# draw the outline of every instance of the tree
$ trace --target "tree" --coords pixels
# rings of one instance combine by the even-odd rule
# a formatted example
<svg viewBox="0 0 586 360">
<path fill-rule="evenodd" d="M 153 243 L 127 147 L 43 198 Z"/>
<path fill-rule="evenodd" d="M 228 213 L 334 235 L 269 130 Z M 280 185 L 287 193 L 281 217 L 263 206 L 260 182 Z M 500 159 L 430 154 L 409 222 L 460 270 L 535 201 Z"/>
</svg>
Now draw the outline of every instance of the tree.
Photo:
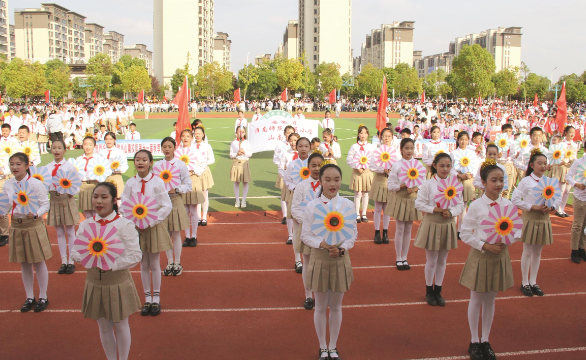
<svg viewBox="0 0 586 360">
<path fill-rule="evenodd" d="M 366 64 L 356 79 L 356 83 L 358 84 L 358 93 L 363 96 L 374 97 L 379 96 L 381 92 L 383 77 L 384 75 L 382 70 L 376 68 L 370 63 Z"/>
<path fill-rule="evenodd" d="M 316 85 L 321 83 L 321 90 L 326 94 L 330 93 L 334 89 L 340 89 L 342 85 L 342 79 L 340 75 L 340 70 L 341 66 L 335 62 L 329 63 L 323 62 L 317 66 L 314 73 L 317 74 L 316 81 Z"/>
<path fill-rule="evenodd" d="M 518 69 L 519 73 L 519 77 L 521 81 L 521 83 L 519 87 L 519 92 L 522 93 L 522 98 L 523 96 L 525 103 L 527 100 L 527 91 L 526 84 L 528 77 L 531 72 L 530 69 L 525 62 L 521 62 L 521 66 Z"/>
<path fill-rule="evenodd" d="M 203 96 L 212 96 L 214 99 L 216 95 L 221 95 L 232 89 L 232 73 L 220 66 L 218 62 L 214 62 L 206 64 L 199 68 L 198 72 L 195 77 L 196 81 L 196 91 Z"/>
<path fill-rule="evenodd" d="M 180 88 L 183 84 L 185 76 L 189 77 L 188 78 L 188 85 L 191 89 L 195 84 L 195 76 L 190 73 L 191 69 L 190 70 L 189 62 L 191 57 L 189 51 L 187 54 L 187 59 L 186 63 L 183 68 L 177 68 L 170 82 L 173 93 L 176 94 Z"/>
<path fill-rule="evenodd" d="M 45 74 L 47 81 L 47 87 L 51 92 L 51 96 L 55 98 L 62 98 L 68 94 L 72 89 L 72 84 L 70 80 L 70 70 L 69 66 L 59 59 L 51 59 L 44 64 L 45 68 Z"/>
<path fill-rule="evenodd" d="M 159 98 L 163 98 L 165 89 L 161 86 L 159 81 L 156 77 L 149 75 L 149 76 L 151 83 L 151 94 Z"/>
<path fill-rule="evenodd" d="M 387 94 L 389 98 L 393 98 L 393 92 L 394 84 L 398 75 L 397 69 L 388 67 L 385 67 L 381 69 L 383 73 L 386 78 L 387 84 Z"/>
<path fill-rule="evenodd" d="M 410 98 L 416 97 L 423 92 L 422 85 L 420 80 L 416 69 L 410 66 L 408 69 L 401 72 L 397 77 L 394 87 L 397 92 L 401 94 L 405 95 Z"/>
<path fill-rule="evenodd" d="M 273 96 L 278 85 L 277 77 L 274 68 L 274 63 L 267 61 L 265 61 L 256 68 L 258 79 L 255 83 L 251 84 L 249 88 L 251 92 L 255 97 L 260 99 Z"/>
<path fill-rule="evenodd" d="M 106 92 L 110 90 L 112 82 L 112 77 L 114 69 L 109 55 L 103 53 L 99 53 L 89 59 L 85 72 L 88 75 L 87 82 L 90 86 L 90 88 L 98 91 L 98 93 Z"/>
<path fill-rule="evenodd" d="M 546 77 L 540 76 L 534 73 L 529 73 L 525 81 L 521 85 L 519 89 L 518 97 L 521 98 L 527 97 L 532 98 L 537 94 L 539 99 L 545 99 L 547 95 L 550 84 L 550 80 Z"/>
<path fill-rule="evenodd" d="M 346 86 L 342 85 L 342 88 L 341 93 L 346 95 L 347 98 L 353 98 L 356 96 L 357 92 L 357 87 L 355 82 L 353 86 Z M 349 82 L 354 77 L 349 73 L 351 72 L 348 72 L 341 76 L 343 84 L 345 84 Z"/>
<path fill-rule="evenodd" d="M 121 78 L 121 86 L 122 90 L 126 92 L 137 93 L 143 90 L 148 91 L 151 89 L 151 80 L 149 77 L 148 71 L 146 68 L 139 65 L 131 65 L 131 67 L 127 69 L 122 73 Z"/>
<path fill-rule="evenodd" d="M 565 81 L 566 85 L 566 98 L 568 102 L 582 102 L 586 101 L 586 85 L 581 81 L 580 77 L 573 73 L 573 74 L 561 76 L 557 84 L 561 86 Z M 553 100 L 556 101 L 557 99 Z M 559 97 L 559 91 L 558 94 Z"/>
<path fill-rule="evenodd" d="M 493 81 L 496 91 L 497 96 L 508 96 L 517 93 L 518 89 L 518 73 L 517 69 L 503 69 L 497 73 L 493 77 Z"/>
<path fill-rule="evenodd" d="M 277 80 L 279 87 L 283 89 L 287 88 L 293 90 L 295 90 L 301 87 L 303 70 L 304 68 L 300 61 L 296 59 L 282 59 L 276 66 L 276 72 Z"/>
<path fill-rule="evenodd" d="M 452 69 L 451 86 L 455 88 L 459 94 L 467 98 L 475 98 L 479 96 L 485 97 L 493 93 L 494 86 L 491 80 L 496 68 L 494 59 L 490 53 L 477 44 L 471 46 L 465 45 L 460 52 L 459 56 L 455 57 L 452 63 Z"/>
<path fill-rule="evenodd" d="M 1 82 L 5 88 L 8 95 L 15 98 L 23 98 L 24 96 L 26 102 L 30 96 L 41 96 L 46 89 L 46 85 L 45 66 L 37 61 L 33 63 L 27 60 L 26 61 L 19 58 L 15 58 L 9 63 L 8 63 L 2 72 Z"/>
<path fill-rule="evenodd" d="M 300 91 L 304 92 L 304 94 L 308 94 L 312 96 L 317 96 L 316 86 L 315 75 L 311 70 L 309 66 L 305 52 L 304 51 L 298 59 L 303 66 L 303 70 L 301 76 L 301 85 L 299 88 Z"/>
<path fill-rule="evenodd" d="M 244 96 L 246 97 L 247 92 L 250 85 L 257 83 L 259 77 L 257 69 L 253 64 L 249 64 L 238 72 L 238 86 L 244 90 Z"/>
</svg>

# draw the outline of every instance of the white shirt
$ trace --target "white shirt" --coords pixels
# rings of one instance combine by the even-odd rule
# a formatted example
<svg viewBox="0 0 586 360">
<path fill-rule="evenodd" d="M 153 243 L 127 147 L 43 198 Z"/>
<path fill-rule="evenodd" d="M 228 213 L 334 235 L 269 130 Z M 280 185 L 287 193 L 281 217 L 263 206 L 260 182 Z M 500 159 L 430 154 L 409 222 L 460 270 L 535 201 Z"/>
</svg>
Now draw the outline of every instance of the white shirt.
<svg viewBox="0 0 586 360">
<path fill-rule="evenodd" d="M 354 169 L 356 168 L 356 165 L 353 159 L 357 152 L 361 151 L 360 148 L 363 147 L 366 153 L 371 152 L 371 153 L 375 151 L 376 150 L 376 146 L 372 144 L 365 142 L 366 143 L 362 143 L 358 142 L 360 143 L 353 144 L 348 152 L 347 161 L 348 166 L 349 166 Z"/>
<path fill-rule="evenodd" d="M 302 114 L 296 114 L 294 117 L 295 120 L 304 120 L 306 119 L 304 115 Z M 332 123 L 333 125 L 333 122 Z"/>
<path fill-rule="evenodd" d="M 390 171 L 388 180 L 387 181 L 387 186 L 388 190 L 393 191 L 399 191 L 400 187 L 403 183 L 399 180 L 398 175 L 404 162 L 406 162 L 410 161 L 403 158 L 401 158 L 401 159 L 393 164 Z"/>
<path fill-rule="evenodd" d="M 241 126 L 245 128 L 247 128 L 247 119 L 243 118 L 237 118 L 235 122 L 235 131 Z"/>
<path fill-rule="evenodd" d="M 340 158 L 342 156 L 340 147 L 338 143 L 334 141 L 333 140 L 331 145 L 325 142 L 320 143 L 319 150 L 324 154 L 324 158 L 328 160 L 334 159 L 336 160 Z M 333 153 L 333 156 L 325 156 L 325 154 L 331 149 Z"/>
<path fill-rule="evenodd" d="M 488 235 L 485 231 L 480 230 L 480 223 L 488 218 L 491 203 L 495 202 L 501 206 L 510 206 L 514 204 L 507 199 L 500 197 L 495 201 L 490 200 L 485 194 L 482 197 L 472 202 L 463 221 L 460 232 L 460 237 L 465 243 L 478 250 L 482 251 L 483 246 L 486 242 Z M 513 237 L 518 240 L 522 234 L 522 230 L 517 230 Z"/>
<path fill-rule="evenodd" d="M 80 156 L 76 158 L 77 161 L 81 161 L 85 164 L 84 168 L 84 172 L 80 172 L 80 175 L 82 175 L 82 181 L 88 181 L 90 180 L 88 176 L 88 170 L 87 168 L 90 160 L 95 158 L 99 158 L 103 157 L 99 154 L 95 153 L 94 154 L 88 157 L 85 156 L 85 154 Z"/>
<path fill-rule="evenodd" d="M 172 204 L 164 184 L 163 180 L 153 175 L 151 171 L 144 179 L 146 181 L 144 195 L 155 198 L 157 203 L 158 211 L 158 218 L 152 226 L 156 225 L 161 222 L 164 221 L 171 212 L 172 208 Z M 129 201 L 132 195 L 141 192 L 143 178 L 140 178 L 138 174 L 127 180 L 122 196 L 121 202 Z M 131 214 L 122 214 L 126 216 Z"/>
<path fill-rule="evenodd" d="M 432 214 L 437 206 L 435 196 L 441 193 L 438 189 L 438 185 L 440 184 L 439 180 L 435 174 L 433 177 L 423 183 L 419 188 L 415 202 L 415 208 L 419 211 Z M 454 205 L 447 208 L 451 213 L 453 217 L 456 217 L 462 213 L 465 207 L 463 200 L 462 194 L 460 194 L 456 197 L 457 203 Z"/>
<path fill-rule="evenodd" d="M 334 133 L 335 128 L 335 124 L 333 120 L 330 118 L 324 118 L 319 124 L 321 127 L 325 129 L 328 128 L 332 130 L 332 133 Z"/>
<path fill-rule="evenodd" d="M 4 119 L 4 123 L 7 124 L 11 125 L 11 134 L 15 136 L 18 132 L 18 128 L 23 125 L 21 118 L 18 117 L 14 115 L 13 116 L 9 116 Z"/>
<path fill-rule="evenodd" d="M 290 148 L 291 150 L 290 144 L 286 141 L 282 142 L 279 142 L 275 148 L 274 154 L 273 157 L 273 163 L 278 166 L 281 160 L 282 154 L 283 152 L 287 152 Z"/>
<path fill-rule="evenodd" d="M 125 136 L 125 139 L 128 140 L 140 140 L 140 133 L 137 131 L 131 132 L 133 131 L 128 131 Z"/>
<path fill-rule="evenodd" d="M 196 154 L 196 165 L 194 171 L 196 175 L 201 176 L 208 166 L 215 163 L 215 159 L 213 151 L 210 145 L 203 143 L 197 144 L 192 145 L 191 147 Z"/>
<path fill-rule="evenodd" d="M 77 170 L 74 165 L 64 159 L 59 163 L 56 163 L 55 160 L 51 161 L 50 163 L 46 165 L 47 170 L 49 170 L 49 173 L 52 174 L 57 164 L 59 164 L 59 166 L 58 170 L 63 170 L 69 172 L 69 171 L 73 172 L 77 172 Z M 56 187 L 53 185 L 51 185 L 49 190 L 54 191 L 56 191 Z"/>
<path fill-rule="evenodd" d="M 114 147 L 110 149 L 106 148 L 102 149 L 99 154 L 105 158 L 108 159 L 112 159 L 115 157 L 121 157 L 126 158 L 124 152 L 120 149 L 116 147 Z"/>
<path fill-rule="evenodd" d="M 573 196 L 581 201 L 586 201 L 586 190 L 582 190 L 574 186 L 577 182 L 575 178 L 577 174 L 577 168 L 581 165 L 586 163 L 586 158 L 583 157 L 573 162 L 566 176 L 566 181 L 573 189 Z"/>
<path fill-rule="evenodd" d="M 432 165 L 434 158 L 432 154 L 436 147 L 443 142 L 441 140 L 433 141 L 434 140 L 424 143 L 423 149 L 422 160 L 425 165 L 430 166 Z"/>
<path fill-rule="evenodd" d="M 252 118 L 251 122 L 255 122 L 261 120 L 262 116 L 263 115 L 258 114 L 254 114 Z"/>
<path fill-rule="evenodd" d="M 498 163 L 502 164 L 509 163 L 513 163 L 513 161 L 516 155 L 516 146 L 513 140 L 509 139 L 508 144 L 509 142 L 509 150 L 500 152 L 500 157 L 497 159 Z"/>
<path fill-rule="evenodd" d="M 285 184 L 289 189 L 289 190 L 293 191 L 295 188 L 299 183 L 295 183 L 295 182 L 292 177 L 293 162 L 299 160 L 303 161 L 307 161 L 308 159 L 303 160 L 299 158 L 295 160 L 292 160 L 287 164 L 285 172 L 285 177 L 284 175 L 283 180 Z"/>
<path fill-rule="evenodd" d="M 178 167 L 180 170 L 180 179 L 181 183 L 176 189 L 180 194 L 187 193 L 192 191 L 192 185 L 193 185 L 191 180 L 189 171 L 185 163 L 174 157 L 170 162 L 174 167 Z M 155 165 L 166 160 L 165 159 L 158 161 Z"/>
<path fill-rule="evenodd" d="M 538 205 L 537 202 L 539 196 L 533 193 L 533 188 L 537 186 L 541 178 L 532 173 L 531 175 L 523 178 L 519 183 L 517 187 L 513 192 L 511 200 L 515 206 L 524 211 L 530 211 L 533 205 Z M 553 207 L 558 208 L 561 203 L 561 197 L 558 197 Z"/>
<path fill-rule="evenodd" d="M 350 207 L 354 207 L 354 203 L 347 199 L 339 196 L 339 193 L 334 199 L 330 200 L 323 195 L 309 203 L 305 209 L 304 213 L 302 230 L 300 236 L 303 243 L 313 248 L 319 249 L 321 243 L 325 239 L 321 236 L 317 236 L 311 231 L 311 227 L 315 220 L 314 211 L 316 206 L 320 203 L 327 203 L 336 199 L 338 202 Z M 358 234 L 356 223 L 353 227 L 352 237 L 337 245 L 339 247 L 348 250 L 354 246 Z M 323 251 L 327 251 L 324 248 Z"/>
<path fill-rule="evenodd" d="M 230 150 L 230 158 L 232 159 L 243 160 L 249 160 L 252 155 L 252 150 L 250 142 L 247 140 L 243 140 L 240 144 L 240 141 L 236 140 L 235 140 L 231 143 Z M 240 149 L 244 149 L 245 153 L 240 155 L 237 155 Z"/>
<path fill-rule="evenodd" d="M 282 179 L 284 180 L 285 176 L 285 173 L 288 165 L 292 160 L 296 152 L 292 150 L 293 149 L 289 147 L 289 149 L 283 152 L 282 152 L 277 164 L 278 168 L 278 172 Z"/>
<path fill-rule="evenodd" d="M 15 196 L 21 188 L 21 183 L 26 182 L 32 189 L 32 195 L 37 195 L 39 200 L 39 208 L 35 216 L 41 217 L 49 211 L 50 206 L 47 189 L 43 183 L 36 179 L 26 174 L 22 181 L 17 181 L 15 177 L 12 177 L 4 183 L 2 192 L 5 194 Z M 22 209 L 21 205 L 14 208 L 14 214 L 27 215 L 18 211 Z"/>
<path fill-rule="evenodd" d="M 121 216 L 109 224 L 113 225 L 116 229 L 116 238 L 121 241 L 124 247 L 124 251 L 116 258 L 112 266 L 112 271 L 125 270 L 133 267 L 141 261 L 142 257 L 142 252 L 140 246 L 139 235 L 133 222 Z M 83 237 L 83 233 L 90 230 L 90 224 L 95 224 L 99 227 L 102 227 L 96 220 L 113 220 L 117 214 L 113 212 L 104 218 L 103 218 L 98 215 L 85 220 L 80 224 L 76 234 L 77 238 Z M 74 261 L 79 262 L 82 260 L 82 256 L 74 249 L 70 249 L 71 256 Z"/>
<path fill-rule="evenodd" d="M 481 166 L 480 168 L 479 166 L 473 181 L 473 185 L 474 187 L 479 189 L 484 190 L 485 188 L 482 182 L 480 174 L 481 170 Z M 498 163 L 497 162 L 497 166 L 503 171 L 504 175 L 504 180 L 503 191 L 509 189 L 508 176 L 505 168 L 502 164 Z"/>
<path fill-rule="evenodd" d="M 535 148 L 533 144 L 529 143 L 523 150 L 519 152 L 514 160 L 514 166 L 518 169 L 523 170 L 521 171 L 526 171 L 528 165 L 529 164 L 525 163 L 524 155 L 530 153 Z M 548 153 L 548 149 L 543 146 L 540 145 L 539 148 L 540 149 L 542 154 L 546 155 Z"/>
<path fill-rule="evenodd" d="M 291 205 L 291 215 L 299 224 L 303 223 L 305 208 L 301 204 L 309 193 L 312 192 L 314 193 L 316 198 L 319 193 L 320 193 L 321 187 L 319 180 L 314 180 L 311 176 L 305 180 L 298 184 L 295 188 Z"/>
</svg>

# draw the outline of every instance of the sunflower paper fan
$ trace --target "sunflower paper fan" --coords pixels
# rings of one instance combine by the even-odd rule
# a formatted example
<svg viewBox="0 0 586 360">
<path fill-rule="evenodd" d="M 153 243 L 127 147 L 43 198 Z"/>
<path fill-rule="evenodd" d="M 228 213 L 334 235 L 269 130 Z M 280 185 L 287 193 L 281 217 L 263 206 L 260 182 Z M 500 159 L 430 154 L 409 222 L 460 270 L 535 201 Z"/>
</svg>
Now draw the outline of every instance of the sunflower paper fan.
<svg viewBox="0 0 586 360">
<path fill-rule="evenodd" d="M 58 169 L 56 175 L 52 179 L 52 183 L 56 191 L 61 194 L 74 195 L 78 193 L 82 183 L 81 177 L 79 172 L 66 170 L 62 169 Z"/>
<path fill-rule="evenodd" d="M 385 170 L 390 170 L 393 163 L 399 160 L 398 153 L 396 149 L 386 145 L 381 145 L 374 153 L 375 165 Z"/>
<path fill-rule="evenodd" d="M 506 151 L 510 149 L 510 142 L 509 135 L 505 133 L 502 133 L 495 136 L 495 143 L 497 146 L 500 152 Z"/>
<path fill-rule="evenodd" d="M 577 167 L 577 172 L 575 178 L 579 183 L 584 184 L 586 185 L 586 164 L 583 163 Z"/>
<path fill-rule="evenodd" d="M 153 168 L 153 174 L 161 179 L 165 184 L 165 190 L 169 191 L 176 188 L 181 184 L 180 177 L 180 171 L 179 167 L 175 167 L 171 162 L 164 160 L 157 162 Z"/>
<path fill-rule="evenodd" d="M 106 180 L 106 178 L 112 174 L 112 170 L 110 166 L 111 161 L 106 159 L 102 157 L 94 157 L 88 162 L 87 171 L 87 177 L 91 180 L 95 180 L 99 182 L 102 182 Z"/>
<path fill-rule="evenodd" d="M 14 199 L 14 198 L 13 194 L 1 193 L 0 194 L 0 215 L 7 215 L 10 211 L 12 207 Z"/>
<path fill-rule="evenodd" d="M 537 200 L 536 205 L 545 205 L 549 207 L 553 207 L 558 200 L 560 199 L 561 195 L 561 191 L 559 185 L 559 180 L 555 178 L 551 178 L 544 176 L 540 179 L 538 184 L 532 190 L 533 194 L 537 196 Z"/>
<path fill-rule="evenodd" d="M 577 155 L 576 151 L 574 149 L 567 147 L 564 151 L 564 158 L 566 162 L 568 162 L 572 160 L 575 160 Z"/>
<path fill-rule="evenodd" d="M 462 183 L 458 180 L 456 176 L 451 176 L 445 179 L 439 179 L 439 183 L 437 188 L 440 193 L 435 196 L 435 202 L 439 204 L 442 209 L 446 209 L 457 204 L 458 197 L 462 197 L 463 187 Z"/>
<path fill-rule="evenodd" d="M 515 140 L 515 145 L 516 149 L 521 150 L 525 149 L 530 143 L 530 136 L 525 134 L 519 134 Z"/>
<path fill-rule="evenodd" d="M 293 161 L 291 174 L 292 180 L 295 184 L 299 184 L 302 181 L 307 179 L 310 175 L 310 171 L 308 167 L 307 159 L 305 160 L 297 159 Z"/>
<path fill-rule="evenodd" d="M 84 169 L 85 169 L 86 162 L 85 161 L 80 159 L 78 160 L 74 158 L 69 158 L 67 161 L 73 165 L 81 175 L 86 173 Z"/>
<path fill-rule="evenodd" d="M 515 241 L 514 239 L 517 232 L 522 230 L 523 222 L 519 216 L 517 207 L 513 205 L 503 206 L 497 204 L 489 208 L 488 218 L 480 223 L 480 231 L 484 231 L 487 236 L 487 242 L 490 244 L 494 244 L 500 242 L 509 245 Z"/>
<path fill-rule="evenodd" d="M 348 239 L 352 238 L 356 222 L 356 212 L 354 206 L 337 198 L 326 204 L 321 203 L 316 206 L 314 210 L 315 219 L 311 227 L 312 233 L 323 238 L 329 245 L 337 245 Z"/>
<path fill-rule="evenodd" d="M 300 204 L 301 207 L 305 207 L 306 206 L 312 201 L 318 197 L 318 192 L 321 187 L 319 185 L 316 192 L 312 191 L 309 191 L 304 198 Z"/>
<path fill-rule="evenodd" d="M 110 168 L 112 172 L 113 172 L 117 171 L 121 173 L 125 173 L 129 168 L 128 163 L 124 157 L 120 155 L 119 155 L 110 159 Z"/>
<path fill-rule="evenodd" d="M 189 148 L 182 148 L 176 150 L 174 156 L 175 154 L 175 158 L 177 158 L 185 163 L 185 164 L 189 170 L 195 170 L 195 169 L 197 162 L 197 155 L 193 149 Z"/>
<path fill-rule="evenodd" d="M 20 146 L 20 150 L 29 157 L 30 160 L 32 161 L 40 156 L 40 154 L 38 146 L 36 142 L 28 141 L 24 141 Z"/>
<path fill-rule="evenodd" d="M 14 209 L 14 213 L 23 215 L 27 215 L 30 213 L 36 214 L 40 207 L 38 195 L 34 194 L 32 186 L 28 182 L 22 181 L 20 187 L 16 186 L 13 201 L 15 205 Z"/>
<path fill-rule="evenodd" d="M 34 166 L 30 166 L 29 169 L 31 177 L 32 177 L 40 181 L 48 188 L 49 188 L 52 183 L 52 179 L 51 174 L 47 167 L 45 166 L 36 167 Z"/>
<path fill-rule="evenodd" d="M 547 154 L 548 163 L 554 165 L 559 165 L 561 162 L 564 156 L 564 152 L 563 145 L 558 143 L 559 144 L 554 144 L 550 145 L 549 150 Z"/>
<path fill-rule="evenodd" d="M 115 226 L 111 224 L 105 226 L 101 226 L 91 221 L 88 226 L 90 228 L 84 230 L 80 238 L 75 239 L 74 244 L 74 249 L 82 256 L 81 263 L 87 269 L 97 267 L 104 271 L 111 270 L 115 261 L 124 251 L 124 245 L 116 236 L 117 230 Z"/>
<path fill-rule="evenodd" d="M 474 171 L 478 165 L 479 159 L 475 152 L 468 149 L 462 151 L 458 151 L 454 153 L 454 168 L 458 171 L 462 173 L 468 173 Z"/>
<path fill-rule="evenodd" d="M 158 218 L 157 202 L 155 198 L 146 196 L 139 192 L 132 195 L 127 201 L 123 202 L 120 209 L 123 214 L 125 214 L 124 217 L 130 220 L 140 229 L 144 229 L 152 225 Z"/>
<path fill-rule="evenodd" d="M 442 153 L 447 153 L 449 152 L 449 148 L 447 144 L 443 142 L 439 142 L 441 143 L 435 145 L 430 152 L 430 156 L 431 154 L 432 158 L 435 158 L 436 155 Z"/>
<path fill-rule="evenodd" d="M 356 152 L 353 158 L 353 161 L 356 169 L 368 169 L 370 160 L 373 154 L 369 151 L 367 151 L 363 150 L 365 151 L 360 151 Z"/>
<path fill-rule="evenodd" d="M 5 157 L 9 157 L 15 153 L 18 152 L 22 151 L 22 149 L 20 145 L 16 139 L 12 138 L 8 138 L 0 141 L 0 156 Z"/>
<path fill-rule="evenodd" d="M 399 171 L 398 176 L 399 180 L 403 183 L 409 188 L 421 185 L 425 179 L 426 169 L 417 159 L 413 159 L 408 161 L 403 162 Z"/>
</svg>

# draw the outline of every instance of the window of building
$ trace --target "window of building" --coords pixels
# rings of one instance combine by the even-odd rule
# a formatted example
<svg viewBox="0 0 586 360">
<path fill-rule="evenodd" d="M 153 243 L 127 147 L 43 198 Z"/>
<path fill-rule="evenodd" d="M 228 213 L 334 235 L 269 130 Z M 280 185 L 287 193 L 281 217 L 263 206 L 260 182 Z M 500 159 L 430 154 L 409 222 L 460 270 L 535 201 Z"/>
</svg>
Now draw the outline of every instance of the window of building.
<svg viewBox="0 0 586 360">
<path fill-rule="evenodd" d="M 317 18 L 314 18 L 314 24 L 317 24 L 318 21 Z"/>
<path fill-rule="evenodd" d="M 317 42 L 317 37 L 314 37 L 314 42 Z"/>
<path fill-rule="evenodd" d="M 314 55 L 314 60 L 317 60 L 317 55 Z"/>
<path fill-rule="evenodd" d="M 316 14 L 318 13 L 317 9 L 314 9 L 314 14 L 318 15 Z"/>
<path fill-rule="evenodd" d="M 318 0 L 314 0 L 314 5 L 318 6 L 316 5 L 318 5 Z"/>
<path fill-rule="evenodd" d="M 314 27 L 314 33 L 317 33 L 317 27 Z"/>
</svg>

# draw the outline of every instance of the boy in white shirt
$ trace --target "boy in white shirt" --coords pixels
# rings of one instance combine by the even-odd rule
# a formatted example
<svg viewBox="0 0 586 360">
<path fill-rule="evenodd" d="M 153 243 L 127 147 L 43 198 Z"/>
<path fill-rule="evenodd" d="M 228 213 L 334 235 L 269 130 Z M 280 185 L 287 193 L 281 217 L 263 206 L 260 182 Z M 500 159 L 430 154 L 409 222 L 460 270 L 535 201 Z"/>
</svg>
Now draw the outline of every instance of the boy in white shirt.
<svg viewBox="0 0 586 360">
<path fill-rule="evenodd" d="M 126 133 L 125 138 L 127 140 L 139 140 L 140 138 L 140 133 L 136 131 L 136 124 L 132 123 L 129 126 L 130 130 Z"/>
</svg>

